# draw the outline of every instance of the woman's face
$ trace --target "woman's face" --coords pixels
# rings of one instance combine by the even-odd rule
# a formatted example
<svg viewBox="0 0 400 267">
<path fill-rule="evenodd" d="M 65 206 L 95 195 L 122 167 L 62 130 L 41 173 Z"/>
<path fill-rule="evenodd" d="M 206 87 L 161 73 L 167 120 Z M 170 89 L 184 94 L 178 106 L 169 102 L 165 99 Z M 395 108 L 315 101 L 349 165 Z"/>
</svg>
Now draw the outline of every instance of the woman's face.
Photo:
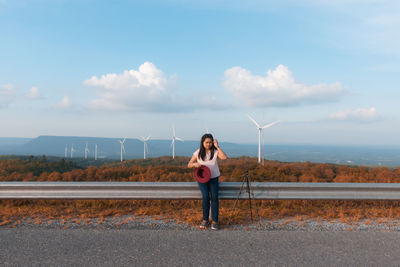
<svg viewBox="0 0 400 267">
<path fill-rule="evenodd" d="M 212 142 L 211 138 L 206 138 L 203 143 L 203 145 L 206 150 L 210 150 L 213 144 L 213 140 Z"/>
</svg>

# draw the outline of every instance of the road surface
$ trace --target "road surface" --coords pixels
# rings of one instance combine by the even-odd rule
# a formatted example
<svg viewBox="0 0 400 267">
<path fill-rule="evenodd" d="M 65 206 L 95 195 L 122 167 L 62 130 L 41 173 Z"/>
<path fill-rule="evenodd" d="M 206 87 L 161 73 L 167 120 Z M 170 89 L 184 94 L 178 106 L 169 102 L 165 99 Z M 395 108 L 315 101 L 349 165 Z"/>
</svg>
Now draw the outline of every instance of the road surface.
<svg viewBox="0 0 400 267">
<path fill-rule="evenodd" d="M 307 266 L 387 266 L 400 265 L 400 232 L 349 232 L 341 231 L 337 232 L 319 231 L 312 232 L 300 231 L 244 231 L 222 230 L 218 231 L 182 230 L 92 229 L 57 229 L 35 228 L 0 228 L 0 265 L 40 266 L 130 266 L 134 265 L 177 266 Z"/>
</svg>

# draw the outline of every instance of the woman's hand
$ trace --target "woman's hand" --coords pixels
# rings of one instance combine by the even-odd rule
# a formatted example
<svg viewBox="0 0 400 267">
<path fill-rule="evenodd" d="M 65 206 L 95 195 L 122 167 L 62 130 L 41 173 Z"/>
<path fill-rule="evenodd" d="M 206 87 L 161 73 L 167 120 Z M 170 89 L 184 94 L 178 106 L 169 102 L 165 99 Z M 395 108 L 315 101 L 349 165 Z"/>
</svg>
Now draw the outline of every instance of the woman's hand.
<svg viewBox="0 0 400 267">
<path fill-rule="evenodd" d="M 197 162 L 197 158 L 194 154 L 188 164 L 188 167 L 191 168 L 197 168 L 201 166 L 202 165 Z"/>
<path fill-rule="evenodd" d="M 195 168 L 197 168 L 201 167 L 201 164 L 197 162 L 196 162 L 191 165 Z"/>
<path fill-rule="evenodd" d="M 218 152 L 218 158 L 222 160 L 228 159 L 227 158 L 227 157 L 224 151 L 219 147 L 217 139 L 214 139 L 213 143 L 216 148 L 217 148 Z"/>
<path fill-rule="evenodd" d="M 217 139 L 214 139 L 213 142 L 214 146 L 218 149 L 219 147 Z"/>
</svg>

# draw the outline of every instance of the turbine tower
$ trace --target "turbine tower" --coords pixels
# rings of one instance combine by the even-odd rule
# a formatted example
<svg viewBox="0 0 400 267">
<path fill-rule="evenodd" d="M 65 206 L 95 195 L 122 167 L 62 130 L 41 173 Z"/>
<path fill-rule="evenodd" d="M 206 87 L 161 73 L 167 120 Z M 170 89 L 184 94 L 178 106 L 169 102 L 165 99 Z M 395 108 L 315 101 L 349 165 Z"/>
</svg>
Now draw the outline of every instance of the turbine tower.
<svg viewBox="0 0 400 267">
<path fill-rule="evenodd" d="M 73 154 L 75 151 L 74 147 L 73 146 L 72 144 L 71 148 L 71 152 L 70 150 L 71 154 L 70 152 L 71 158 L 73 158 Z"/>
<path fill-rule="evenodd" d="M 146 159 L 146 149 L 148 152 L 148 148 L 147 141 L 150 139 L 151 135 L 149 135 L 149 136 L 145 138 L 143 137 L 141 137 L 141 138 L 144 143 L 144 159 Z"/>
<path fill-rule="evenodd" d="M 175 129 L 173 125 L 173 134 L 172 141 L 171 146 L 172 144 L 172 156 L 174 160 L 175 154 L 175 140 L 178 140 L 184 142 L 184 140 L 178 137 L 176 137 L 175 133 Z"/>
<path fill-rule="evenodd" d="M 89 150 L 87 141 L 86 143 L 85 152 L 85 159 L 89 158 L 88 157 Z"/>
<path fill-rule="evenodd" d="M 261 132 L 265 129 L 270 127 L 279 122 L 280 122 L 279 120 L 269 124 L 267 124 L 261 127 L 250 115 L 247 115 L 251 121 L 255 124 L 258 130 L 258 163 L 261 163 Z"/>
<path fill-rule="evenodd" d="M 68 145 L 66 145 L 65 150 L 64 158 L 67 158 L 68 154 Z"/>
<path fill-rule="evenodd" d="M 97 160 L 97 155 L 98 147 L 96 143 L 95 148 L 95 160 Z"/>
<path fill-rule="evenodd" d="M 124 144 L 126 140 L 126 136 L 123 140 L 119 140 L 121 147 L 121 153 L 120 151 L 121 155 L 120 153 L 121 157 L 121 163 L 123 160 L 123 154 L 125 154 L 125 151 Z"/>
</svg>

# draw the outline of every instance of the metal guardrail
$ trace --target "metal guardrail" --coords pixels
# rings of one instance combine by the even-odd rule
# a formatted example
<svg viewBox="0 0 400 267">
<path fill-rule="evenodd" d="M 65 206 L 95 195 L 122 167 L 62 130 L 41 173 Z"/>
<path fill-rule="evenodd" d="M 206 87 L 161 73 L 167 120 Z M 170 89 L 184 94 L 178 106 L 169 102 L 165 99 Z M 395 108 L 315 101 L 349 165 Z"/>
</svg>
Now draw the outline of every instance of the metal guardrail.
<svg viewBox="0 0 400 267">
<path fill-rule="evenodd" d="M 201 194 L 196 182 L 0 182 L 0 199 L 147 199 L 151 200 L 158 199 L 201 199 Z M 400 184 L 382 183 L 284 183 L 254 182 L 251 183 L 255 199 L 274 200 L 294 199 L 301 200 L 400 200 Z M 219 191 L 220 199 L 236 199 L 240 190 L 242 182 L 221 182 Z M 249 198 L 244 189 L 239 198 L 244 199 Z"/>
</svg>

